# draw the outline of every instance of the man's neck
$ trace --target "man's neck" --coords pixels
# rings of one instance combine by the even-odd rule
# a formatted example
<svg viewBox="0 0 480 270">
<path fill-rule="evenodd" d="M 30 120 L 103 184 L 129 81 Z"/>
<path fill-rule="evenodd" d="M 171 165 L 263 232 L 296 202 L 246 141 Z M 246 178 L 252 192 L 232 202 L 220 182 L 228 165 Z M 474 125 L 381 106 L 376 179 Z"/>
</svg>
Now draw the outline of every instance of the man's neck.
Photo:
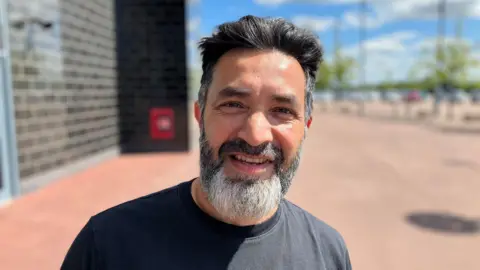
<svg viewBox="0 0 480 270">
<path fill-rule="evenodd" d="M 197 205 L 202 211 L 216 219 L 226 223 L 238 226 L 248 226 L 260 224 L 266 221 L 272 217 L 276 213 L 277 207 L 270 213 L 266 216 L 259 219 L 228 219 L 222 216 L 212 205 L 208 200 L 207 195 L 204 191 L 201 186 L 200 179 L 198 178 L 193 181 L 191 190 L 191 194 L 194 201 Z"/>
</svg>

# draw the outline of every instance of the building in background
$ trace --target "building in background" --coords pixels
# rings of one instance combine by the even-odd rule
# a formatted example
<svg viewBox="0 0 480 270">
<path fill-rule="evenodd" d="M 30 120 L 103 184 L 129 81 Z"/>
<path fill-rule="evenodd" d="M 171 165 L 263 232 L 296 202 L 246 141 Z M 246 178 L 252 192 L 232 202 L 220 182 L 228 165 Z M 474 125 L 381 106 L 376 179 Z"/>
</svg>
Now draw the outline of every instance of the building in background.
<svg viewBox="0 0 480 270">
<path fill-rule="evenodd" d="M 0 107 L 0 201 L 7 200 L 40 187 L 58 178 L 122 153 L 133 153 L 189 150 L 187 71 L 185 42 L 185 0 L 82 0 L 1 0 L 2 63 Z"/>
</svg>

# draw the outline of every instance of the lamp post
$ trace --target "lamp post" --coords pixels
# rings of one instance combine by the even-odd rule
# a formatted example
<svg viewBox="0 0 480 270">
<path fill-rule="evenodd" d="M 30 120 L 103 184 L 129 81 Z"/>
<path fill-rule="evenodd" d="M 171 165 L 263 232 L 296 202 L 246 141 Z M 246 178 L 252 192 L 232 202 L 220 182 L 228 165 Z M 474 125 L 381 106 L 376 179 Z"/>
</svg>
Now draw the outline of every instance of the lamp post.
<svg viewBox="0 0 480 270">
<path fill-rule="evenodd" d="M 366 39 L 366 29 L 367 27 L 366 22 L 367 0 L 362 0 L 360 4 L 361 24 L 360 22 L 359 41 L 360 46 L 359 49 L 359 55 L 360 79 L 360 83 L 361 87 L 365 87 L 366 83 L 366 51 L 364 43 Z M 360 98 L 358 102 L 359 106 L 359 115 L 365 115 L 365 106 L 363 98 Z"/>
<path fill-rule="evenodd" d="M 445 58 L 444 53 L 445 53 L 444 49 L 446 26 L 446 0 L 439 0 L 437 7 L 437 39 L 436 54 L 437 68 L 439 71 L 444 70 L 445 66 L 444 59 Z M 438 71 L 435 75 L 435 80 L 436 84 L 434 89 L 435 95 L 434 99 L 433 114 L 434 116 L 438 116 L 439 110 L 440 99 L 440 95 L 445 91 L 446 83 L 439 78 Z"/>
<path fill-rule="evenodd" d="M 340 61 L 340 31 L 341 21 L 340 17 L 335 19 L 334 30 L 334 57 L 333 61 L 334 61 L 333 69 L 334 85 L 334 89 L 337 101 L 343 102 L 344 96 L 343 90 L 341 84 L 340 86 L 340 81 L 338 72 Z"/>
</svg>

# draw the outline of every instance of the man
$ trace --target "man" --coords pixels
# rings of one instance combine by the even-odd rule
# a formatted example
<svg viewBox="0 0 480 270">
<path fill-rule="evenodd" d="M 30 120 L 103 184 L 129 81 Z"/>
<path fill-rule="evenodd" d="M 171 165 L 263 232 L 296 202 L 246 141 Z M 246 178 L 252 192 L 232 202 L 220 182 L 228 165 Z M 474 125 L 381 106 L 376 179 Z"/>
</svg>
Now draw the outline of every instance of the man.
<svg viewBox="0 0 480 270">
<path fill-rule="evenodd" d="M 228 269 L 232 270 L 259 269 L 310 269 L 347 270 L 352 268 L 344 241 L 337 231 L 284 198 L 299 164 L 301 146 L 312 120 L 312 95 L 317 69 L 322 57 L 322 50 L 315 36 L 282 19 L 271 19 L 246 16 L 237 21 L 220 25 L 217 32 L 201 41 L 203 75 L 198 100 L 195 106 L 195 115 L 201 131 L 200 146 L 200 177 L 159 192 L 116 206 L 92 217 L 79 234 L 70 248 L 62 265 L 63 270 L 82 269 L 133 269 L 137 270 L 156 269 Z"/>
</svg>

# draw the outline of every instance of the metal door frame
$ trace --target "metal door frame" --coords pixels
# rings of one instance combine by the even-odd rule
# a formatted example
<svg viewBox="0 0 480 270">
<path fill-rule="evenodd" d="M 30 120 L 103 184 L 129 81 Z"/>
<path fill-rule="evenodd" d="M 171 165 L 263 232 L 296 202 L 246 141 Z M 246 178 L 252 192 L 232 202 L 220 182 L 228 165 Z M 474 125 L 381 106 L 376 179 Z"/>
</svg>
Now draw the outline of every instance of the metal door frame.
<svg viewBox="0 0 480 270">
<path fill-rule="evenodd" d="M 11 199 L 20 193 L 16 133 L 15 118 L 13 96 L 11 74 L 10 47 L 9 32 L 8 5 L 7 0 L 0 0 L 0 36 L 1 40 L 0 49 L 0 90 L 0 124 L 0 165 L 2 176 L 2 187 L 0 190 L 0 204 Z"/>
</svg>

